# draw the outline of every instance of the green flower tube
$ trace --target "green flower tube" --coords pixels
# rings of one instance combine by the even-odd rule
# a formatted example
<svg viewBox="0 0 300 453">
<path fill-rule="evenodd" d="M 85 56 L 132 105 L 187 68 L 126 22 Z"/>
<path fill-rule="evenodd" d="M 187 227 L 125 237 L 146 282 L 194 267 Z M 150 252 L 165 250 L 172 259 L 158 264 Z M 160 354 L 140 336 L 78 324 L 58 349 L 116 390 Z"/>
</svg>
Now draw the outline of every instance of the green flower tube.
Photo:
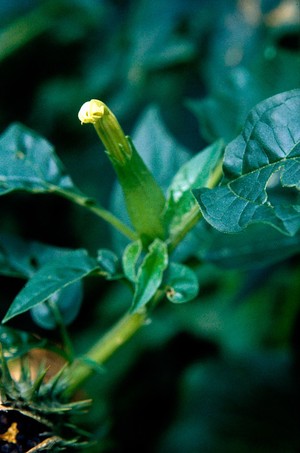
<svg viewBox="0 0 300 453">
<path fill-rule="evenodd" d="M 133 226 L 140 237 L 145 246 L 157 238 L 164 239 L 165 235 L 164 227 L 162 217 L 162 213 L 165 203 L 165 198 L 161 189 L 128 137 L 126 137 L 122 129 L 115 116 L 105 104 L 98 100 L 92 99 L 91 101 L 84 103 L 79 112 L 78 117 L 82 124 L 90 123 L 94 125 L 96 131 L 104 146 L 116 173 L 124 194 L 128 213 Z"/>
</svg>

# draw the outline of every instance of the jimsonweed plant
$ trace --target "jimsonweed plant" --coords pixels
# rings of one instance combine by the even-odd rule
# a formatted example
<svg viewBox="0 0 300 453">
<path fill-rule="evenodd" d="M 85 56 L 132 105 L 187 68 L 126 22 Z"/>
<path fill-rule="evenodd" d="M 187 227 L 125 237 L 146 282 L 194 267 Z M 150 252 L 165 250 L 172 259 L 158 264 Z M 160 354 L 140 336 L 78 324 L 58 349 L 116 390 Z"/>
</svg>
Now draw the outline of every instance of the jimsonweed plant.
<svg viewBox="0 0 300 453">
<path fill-rule="evenodd" d="M 201 266 L 213 256 L 216 262 L 242 266 L 256 259 L 261 265 L 275 263 L 300 251 L 300 90 L 291 90 L 266 99 L 251 110 L 239 135 L 229 143 L 217 141 L 184 162 L 174 176 L 166 190 L 141 157 L 143 153 L 123 131 L 115 116 L 105 104 L 95 99 L 85 103 L 79 111 L 79 119 L 82 124 L 92 124 L 102 143 L 115 172 L 123 198 L 119 197 L 120 213 L 126 208 L 127 219 L 102 207 L 77 187 L 52 147 L 45 139 L 21 124 L 12 124 L 0 137 L 0 196 L 20 190 L 35 194 L 51 194 L 66 198 L 109 224 L 123 238 L 116 249 L 100 249 L 90 253 L 84 249 L 65 249 L 2 235 L 0 239 L 0 272 L 4 275 L 26 279 L 26 283 L 11 304 L 3 320 L 0 333 L 2 350 L 1 369 L 0 446 L 8 451 L 34 452 L 84 448 L 93 440 L 80 427 L 80 419 L 74 422 L 74 416 L 83 412 L 91 402 L 78 400 L 78 392 L 92 375 L 102 370 L 105 362 L 138 331 L 148 325 L 155 307 L 168 303 L 181 304 L 201 297 Z M 109 280 L 112 284 L 124 284 L 130 289 L 131 299 L 123 316 L 83 354 L 77 354 L 67 327 L 86 306 L 82 280 L 92 277 Z M 64 359 L 65 365 L 53 376 L 45 380 L 46 369 L 32 370 L 25 356 L 37 348 L 54 351 Z M 60 330 L 61 340 L 58 345 L 44 338 L 13 328 L 14 319 L 29 311 L 38 328 Z M 17 362 L 20 366 L 17 377 L 12 365 Z M 162 162 L 165 149 L 155 159 Z"/>
</svg>

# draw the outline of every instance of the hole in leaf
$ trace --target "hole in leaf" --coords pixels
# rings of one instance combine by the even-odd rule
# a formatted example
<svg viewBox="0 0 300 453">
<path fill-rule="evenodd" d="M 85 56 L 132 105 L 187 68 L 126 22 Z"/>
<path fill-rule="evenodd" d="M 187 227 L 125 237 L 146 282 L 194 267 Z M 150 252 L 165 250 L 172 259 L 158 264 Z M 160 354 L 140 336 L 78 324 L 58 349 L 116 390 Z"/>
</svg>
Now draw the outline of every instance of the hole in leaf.
<svg viewBox="0 0 300 453">
<path fill-rule="evenodd" d="M 299 52 L 300 50 L 300 33 L 299 29 L 294 31 L 283 34 L 277 38 L 277 46 L 280 48 L 290 51 L 295 52 Z"/>
<path fill-rule="evenodd" d="M 299 203 L 299 193 L 297 189 L 293 187 L 283 187 L 280 180 L 280 176 L 281 172 L 277 171 L 278 172 L 274 173 L 268 182 L 266 190 L 267 192 L 268 200 L 272 206 L 280 204 L 285 205 L 293 205 Z"/>
<path fill-rule="evenodd" d="M 29 260 L 30 265 L 33 269 L 37 270 L 39 266 L 38 259 L 37 261 L 36 257 L 30 257 Z"/>
</svg>

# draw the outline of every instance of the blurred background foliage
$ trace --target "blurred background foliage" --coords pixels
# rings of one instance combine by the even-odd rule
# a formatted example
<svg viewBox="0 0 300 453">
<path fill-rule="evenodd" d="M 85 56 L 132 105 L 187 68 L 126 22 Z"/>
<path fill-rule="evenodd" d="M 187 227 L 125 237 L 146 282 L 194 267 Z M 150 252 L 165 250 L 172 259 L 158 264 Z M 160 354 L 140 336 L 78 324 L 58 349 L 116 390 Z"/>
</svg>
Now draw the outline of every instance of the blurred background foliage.
<svg viewBox="0 0 300 453">
<path fill-rule="evenodd" d="M 170 182 L 177 168 L 193 154 L 219 137 L 229 142 L 238 134 L 248 112 L 257 102 L 271 95 L 300 86 L 300 45 L 299 2 L 294 0 L 179 0 L 154 2 L 150 0 L 24 0 L 0 3 L 0 85 L 1 89 L 0 128 L 2 132 L 11 122 L 18 121 L 42 134 L 53 144 L 75 182 L 85 192 L 122 217 L 122 207 L 113 172 L 95 134 L 88 128 L 81 128 L 76 116 L 81 104 L 91 98 L 100 98 L 114 111 L 125 131 L 136 139 L 137 146 L 163 186 Z M 272 264 L 259 253 L 259 244 L 267 239 L 251 228 L 253 248 L 244 252 L 242 235 L 236 239 L 237 255 L 226 256 L 226 240 L 218 233 L 210 250 L 197 242 L 198 252 L 191 260 L 185 250 L 183 256 L 198 274 L 201 287 L 198 299 L 185 305 L 162 304 L 153 315 L 152 322 L 138 333 L 82 391 L 96 402 L 84 423 L 101 443 L 87 451 L 127 452 L 131 451 L 180 453 L 235 453 L 266 452 L 291 453 L 300 451 L 299 421 L 299 373 L 300 281 L 299 246 L 294 247 L 294 256 L 287 258 L 282 249 Z M 120 251 L 123 245 L 104 223 L 65 200 L 49 196 L 15 193 L 0 199 L 1 233 L 15 235 L 24 240 L 40 241 L 58 247 L 84 247 L 93 253 L 101 246 Z M 85 282 L 85 300 L 78 317 L 70 327 L 77 351 L 81 353 L 129 307 L 130 292 L 118 283 L 89 280 Z M 1 277 L 1 315 L 23 285 L 22 280 Z M 56 339 L 56 332 L 44 331 L 26 314 L 11 324 Z M 198 235 L 205 239 L 205 228 L 200 227 Z M 276 249 L 276 232 L 270 239 Z"/>
</svg>

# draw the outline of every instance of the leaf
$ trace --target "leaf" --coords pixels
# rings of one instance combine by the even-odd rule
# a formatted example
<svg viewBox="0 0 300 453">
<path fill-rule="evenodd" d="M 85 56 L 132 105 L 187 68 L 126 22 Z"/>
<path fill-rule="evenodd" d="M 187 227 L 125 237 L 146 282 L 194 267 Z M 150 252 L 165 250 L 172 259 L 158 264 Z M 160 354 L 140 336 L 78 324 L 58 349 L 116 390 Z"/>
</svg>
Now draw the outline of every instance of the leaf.
<svg viewBox="0 0 300 453">
<path fill-rule="evenodd" d="M 170 134 L 165 126 L 158 107 L 153 104 L 143 113 L 136 126 L 133 136 L 133 142 L 146 164 L 153 173 L 160 186 L 164 189 L 167 189 L 173 176 L 184 163 L 188 161 L 189 157 L 189 152 L 176 141 L 174 137 Z"/>
<path fill-rule="evenodd" d="M 209 182 L 211 174 L 220 160 L 223 148 L 223 142 L 220 140 L 200 152 L 181 167 L 175 176 L 168 190 L 168 196 L 165 214 L 165 220 L 169 226 L 170 234 L 175 234 L 185 220 L 185 216 L 187 216 L 196 204 L 195 198 L 192 194 L 191 189 L 206 186 Z"/>
<path fill-rule="evenodd" d="M 43 265 L 49 261 L 55 259 L 59 259 L 70 252 L 70 249 L 57 247 L 52 246 L 35 241 L 23 241 L 20 237 L 4 233 L 0 235 L 0 274 L 13 277 L 25 278 L 29 278 Z"/>
<path fill-rule="evenodd" d="M 158 69 L 161 71 L 166 67 L 190 61 L 196 55 L 198 43 L 196 39 L 193 41 L 177 33 L 178 21 L 180 21 L 180 17 L 184 17 L 198 10 L 195 4 L 191 6 L 191 2 L 173 1 L 171 9 L 168 0 L 161 0 L 159 10 L 153 2 L 146 0 L 138 3 L 130 15 L 129 41 L 131 45 L 130 52 L 130 63 L 133 68 L 138 67 L 140 71 L 144 67 L 153 69 Z"/>
<path fill-rule="evenodd" d="M 120 276 L 120 271 L 119 266 L 120 268 L 119 260 L 116 254 L 111 251 L 107 249 L 99 249 L 97 255 L 97 262 L 101 270 L 100 272 L 108 279 L 112 279 L 119 278 Z"/>
<path fill-rule="evenodd" d="M 136 282 L 137 278 L 137 274 L 136 269 L 137 262 L 141 254 L 142 250 L 142 244 L 140 240 L 132 242 L 125 248 L 122 259 L 123 268 L 125 276 L 132 282 Z"/>
<path fill-rule="evenodd" d="M 62 322 L 66 325 L 71 324 L 76 318 L 79 312 L 83 298 L 83 287 L 82 282 L 78 280 L 62 289 L 55 292 L 48 300 L 55 304 L 60 314 Z M 31 316 L 37 325 L 45 329 L 55 329 L 57 326 L 57 321 L 49 305 L 45 302 L 35 305 L 31 310 Z"/>
<path fill-rule="evenodd" d="M 275 96 L 264 101 L 256 106 L 250 113 L 241 134 L 232 142 L 228 146 L 225 152 L 223 171 L 225 176 L 222 185 L 214 189 L 197 189 L 193 191 L 205 219 L 215 228 L 222 232 L 229 233 L 238 233 L 252 223 L 268 223 L 283 233 L 289 235 L 294 235 L 300 227 L 300 210 L 299 197 L 294 190 L 299 189 L 300 175 L 300 90 L 293 90 Z M 289 203 L 281 202 L 279 198 L 272 199 L 270 193 L 278 174 L 280 178 L 275 188 L 282 193 L 291 195 Z"/>
<path fill-rule="evenodd" d="M 82 196 L 68 175 L 67 175 L 62 163 L 56 155 L 53 148 L 47 141 L 31 130 L 20 124 L 16 123 L 10 126 L 0 137 L 0 157 L 1 161 L 0 174 L 0 196 L 16 190 L 22 190 L 35 193 L 57 193 L 67 197 Z"/>
<path fill-rule="evenodd" d="M 300 232 L 293 236 L 284 235 L 277 230 L 266 224 L 252 224 L 246 229 L 234 235 L 229 235 L 218 231 L 205 224 L 199 233 L 202 240 L 198 248 L 198 257 L 207 262 L 212 262 L 217 265 L 226 269 L 244 269 L 255 268 L 272 264 L 286 259 L 300 252 Z"/>
<path fill-rule="evenodd" d="M 39 339 L 35 336 L 23 331 L 15 329 L 10 328 L 6 326 L 0 326 L 0 343 L 5 357 L 10 359 L 11 358 L 16 358 L 22 356 L 34 348 L 41 348 L 50 347 L 46 339 Z"/>
<path fill-rule="evenodd" d="M 210 88 L 210 96 L 200 100 L 189 99 L 187 104 L 198 120 L 201 132 L 208 142 L 212 142 L 217 139 L 221 138 L 227 142 L 231 141 L 240 131 L 249 111 L 253 106 L 264 98 L 262 91 L 261 83 L 258 84 L 256 78 L 244 67 L 239 66 L 223 73 L 220 81 L 217 75 L 218 83 L 214 82 Z"/>
<path fill-rule="evenodd" d="M 197 296 L 199 289 L 199 285 L 197 277 L 195 273 L 188 267 L 184 265 L 176 263 L 170 263 L 167 272 L 165 279 L 166 285 L 166 295 L 169 300 L 174 303 L 182 303 L 187 302 L 193 299 Z"/>
<path fill-rule="evenodd" d="M 14 300 L 2 322 L 6 322 L 16 316 L 27 311 L 37 305 L 47 300 L 58 291 L 85 277 L 99 268 L 96 261 L 89 256 L 85 250 L 76 250 L 66 254 L 59 259 L 56 259 L 45 264 L 27 283 Z"/>
<path fill-rule="evenodd" d="M 138 270 L 135 291 L 131 309 L 132 313 L 145 305 L 154 295 L 156 291 L 159 287 L 162 281 L 164 271 L 168 264 L 168 260 L 167 247 L 165 243 L 158 239 L 156 239 L 149 247 L 149 251 Z"/>
</svg>

